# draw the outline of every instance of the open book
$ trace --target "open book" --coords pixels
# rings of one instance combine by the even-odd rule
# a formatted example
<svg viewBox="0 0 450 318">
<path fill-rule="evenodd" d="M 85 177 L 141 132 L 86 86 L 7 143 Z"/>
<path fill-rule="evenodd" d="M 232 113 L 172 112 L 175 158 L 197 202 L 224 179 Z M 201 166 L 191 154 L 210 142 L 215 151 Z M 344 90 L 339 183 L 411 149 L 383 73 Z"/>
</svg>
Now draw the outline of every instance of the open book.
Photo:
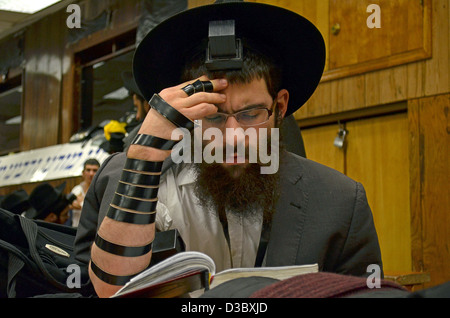
<svg viewBox="0 0 450 318">
<path fill-rule="evenodd" d="M 149 268 L 133 278 L 115 294 L 112 298 L 121 297 L 154 297 L 161 298 L 180 297 L 189 293 L 216 287 L 222 283 L 236 278 L 256 276 L 273 278 L 281 280 L 302 274 L 318 272 L 318 264 L 278 267 L 240 268 L 229 269 L 218 273 L 215 272 L 216 268 L 213 260 L 205 254 L 193 251 L 188 252 L 181 252 L 174 255 Z"/>
</svg>

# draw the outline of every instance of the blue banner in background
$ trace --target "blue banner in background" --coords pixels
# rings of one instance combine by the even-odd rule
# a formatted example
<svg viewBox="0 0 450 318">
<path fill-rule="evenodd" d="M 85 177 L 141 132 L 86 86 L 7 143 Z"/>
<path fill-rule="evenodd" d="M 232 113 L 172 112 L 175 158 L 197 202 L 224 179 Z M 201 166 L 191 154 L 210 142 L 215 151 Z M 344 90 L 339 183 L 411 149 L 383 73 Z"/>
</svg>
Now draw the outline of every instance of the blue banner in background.
<svg viewBox="0 0 450 318">
<path fill-rule="evenodd" d="M 0 187 L 20 184 L 37 182 L 81 176 L 84 162 L 88 159 L 95 158 L 101 163 L 110 155 L 99 147 L 81 143 L 65 144 L 52 146 L 0 157 Z"/>
</svg>

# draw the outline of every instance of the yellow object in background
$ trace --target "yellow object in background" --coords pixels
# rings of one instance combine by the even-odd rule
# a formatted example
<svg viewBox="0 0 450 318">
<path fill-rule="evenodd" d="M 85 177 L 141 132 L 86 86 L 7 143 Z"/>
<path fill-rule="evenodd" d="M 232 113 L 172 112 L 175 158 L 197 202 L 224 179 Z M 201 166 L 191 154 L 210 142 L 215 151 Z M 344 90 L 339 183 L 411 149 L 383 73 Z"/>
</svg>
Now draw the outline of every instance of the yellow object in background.
<svg viewBox="0 0 450 318">
<path fill-rule="evenodd" d="M 125 128 L 127 124 L 123 122 L 119 122 L 115 120 L 111 120 L 108 124 L 104 126 L 104 132 L 105 138 L 109 141 L 111 138 L 111 133 L 121 133 L 126 134 L 126 132 Z"/>
</svg>

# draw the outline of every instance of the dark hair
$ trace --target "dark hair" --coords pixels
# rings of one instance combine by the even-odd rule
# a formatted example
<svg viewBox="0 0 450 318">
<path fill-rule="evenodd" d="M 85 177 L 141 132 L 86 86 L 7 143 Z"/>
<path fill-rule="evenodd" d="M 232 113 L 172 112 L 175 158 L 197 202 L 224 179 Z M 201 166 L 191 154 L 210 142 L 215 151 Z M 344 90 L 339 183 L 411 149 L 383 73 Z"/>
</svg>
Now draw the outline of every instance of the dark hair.
<svg viewBox="0 0 450 318">
<path fill-rule="evenodd" d="M 198 54 L 189 61 L 186 64 L 182 77 L 182 81 L 188 81 L 204 75 L 211 79 L 222 78 L 226 78 L 231 84 L 236 83 L 249 83 L 256 79 L 264 79 L 266 83 L 268 91 L 272 98 L 276 98 L 278 93 L 281 88 L 281 68 L 277 66 L 273 60 L 258 51 L 248 47 L 244 47 L 244 53 L 243 66 L 241 70 L 215 71 L 209 71 L 205 65 L 205 54 Z"/>
<path fill-rule="evenodd" d="M 86 168 L 86 165 L 93 165 L 100 166 L 100 165 L 99 161 L 93 158 L 89 159 L 88 159 L 84 162 L 84 166 L 82 167 Z"/>
</svg>

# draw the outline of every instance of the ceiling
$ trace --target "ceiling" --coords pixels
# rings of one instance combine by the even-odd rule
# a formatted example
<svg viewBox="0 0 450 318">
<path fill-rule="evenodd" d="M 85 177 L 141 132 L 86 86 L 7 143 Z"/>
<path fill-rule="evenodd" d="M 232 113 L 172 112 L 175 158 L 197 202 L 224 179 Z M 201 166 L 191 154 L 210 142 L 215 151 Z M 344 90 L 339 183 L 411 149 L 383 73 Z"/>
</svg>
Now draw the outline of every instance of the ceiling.
<svg viewBox="0 0 450 318">
<path fill-rule="evenodd" d="M 30 17 L 30 14 L 16 12 L 0 10 L 0 34 L 6 33 L 9 30 L 15 25 L 21 22 Z"/>
</svg>

